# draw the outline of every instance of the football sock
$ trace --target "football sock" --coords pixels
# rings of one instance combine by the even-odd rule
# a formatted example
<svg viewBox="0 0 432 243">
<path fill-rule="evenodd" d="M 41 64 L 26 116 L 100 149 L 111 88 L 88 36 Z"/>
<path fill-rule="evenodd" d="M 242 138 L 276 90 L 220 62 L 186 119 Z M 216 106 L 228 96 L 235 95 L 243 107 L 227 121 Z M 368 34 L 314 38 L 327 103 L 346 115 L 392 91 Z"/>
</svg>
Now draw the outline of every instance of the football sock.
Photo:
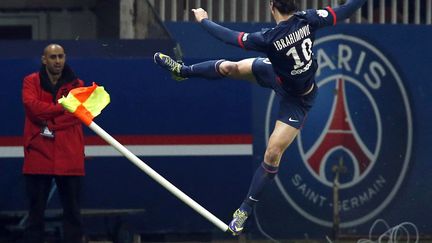
<svg viewBox="0 0 432 243">
<path fill-rule="evenodd" d="M 273 180 L 276 175 L 278 171 L 278 167 L 273 166 L 269 165 L 264 162 L 262 162 L 255 172 L 252 181 L 250 185 L 249 191 L 245 199 L 239 208 L 245 211 L 250 215 L 253 207 L 259 200 L 260 196 L 262 193 L 264 188 L 268 184 Z"/>
<path fill-rule="evenodd" d="M 219 72 L 219 67 L 221 63 L 226 60 L 221 59 L 223 60 L 217 60 L 207 61 L 195 64 L 188 66 L 184 65 L 181 69 L 181 76 L 186 78 L 195 77 L 199 77 L 209 79 L 220 79 L 225 77 Z"/>
</svg>

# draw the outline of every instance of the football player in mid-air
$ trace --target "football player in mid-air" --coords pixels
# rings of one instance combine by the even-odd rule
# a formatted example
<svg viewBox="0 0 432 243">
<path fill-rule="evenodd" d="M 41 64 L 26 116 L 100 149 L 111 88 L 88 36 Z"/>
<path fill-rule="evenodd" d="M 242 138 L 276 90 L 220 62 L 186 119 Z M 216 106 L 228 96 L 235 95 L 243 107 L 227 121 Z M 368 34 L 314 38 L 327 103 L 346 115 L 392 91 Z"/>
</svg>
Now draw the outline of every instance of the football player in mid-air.
<svg viewBox="0 0 432 243">
<path fill-rule="evenodd" d="M 260 200 L 260 195 L 267 184 L 273 180 L 278 171 L 281 156 L 297 135 L 304 122 L 306 115 L 312 106 L 317 94 L 317 87 L 314 76 L 318 66 L 311 50 L 315 39 L 315 32 L 322 27 L 333 25 L 348 18 L 366 2 L 366 0 L 348 0 L 343 4 L 334 8 L 329 7 L 319 10 L 311 9 L 299 12 L 296 0 L 270 0 L 270 8 L 277 25 L 274 28 L 253 33 L 237 32 L 219 25 L 209 20 L 207 12 L 201 8 L 192 10 L 198 23 L 212 35 L 223 42 L 249 50 L 256 50 L 266 54 L 268 58 L 252 58 L 234 62 L 223 60 L 208 61 L 188 66 L 175 61 L 170 57 L 161 53 L 155 53 L 154 60 L 157 64 L 173 73 L 177 80 L 196 77 L 211 79 L 229 78 L 247 80 L 258 84 L 263 87 L 273 89 L 280 98 L 280 105 L 277 120 L 273 131 L 269 139 L 262 164 L 258 167 L 253 177 L 248 193 L 239 208 L 234 212 L 232 220 L 229 225 L 229 230 L 235 235 L 240 234 L 244 227 L 246 220 L 251 214 L 253 207 Z"/>
</svg>

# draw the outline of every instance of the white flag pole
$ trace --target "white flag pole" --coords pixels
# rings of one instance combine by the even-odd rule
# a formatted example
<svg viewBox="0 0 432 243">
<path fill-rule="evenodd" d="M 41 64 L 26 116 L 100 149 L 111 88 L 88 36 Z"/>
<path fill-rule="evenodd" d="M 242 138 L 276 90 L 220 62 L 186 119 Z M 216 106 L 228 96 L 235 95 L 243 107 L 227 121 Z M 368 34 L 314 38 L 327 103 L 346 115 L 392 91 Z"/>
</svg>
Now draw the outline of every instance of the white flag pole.
<svg viewBox="0 0 432 243">
<path fill-rule="evenodd" d="M 138 167 L 157 182 L 173 194 L 178 198 L 215 225 L 220 229 L 225 232 L 228 230 L 228 226 L 222 221 L 207 210 L 176 187 L 171 183 L 155 171 L 140 159 L 121 144 L 105 131 L 94 122 L 92 122 L 88 127 L 101 137 L 107 142 Z"/>
</svg>

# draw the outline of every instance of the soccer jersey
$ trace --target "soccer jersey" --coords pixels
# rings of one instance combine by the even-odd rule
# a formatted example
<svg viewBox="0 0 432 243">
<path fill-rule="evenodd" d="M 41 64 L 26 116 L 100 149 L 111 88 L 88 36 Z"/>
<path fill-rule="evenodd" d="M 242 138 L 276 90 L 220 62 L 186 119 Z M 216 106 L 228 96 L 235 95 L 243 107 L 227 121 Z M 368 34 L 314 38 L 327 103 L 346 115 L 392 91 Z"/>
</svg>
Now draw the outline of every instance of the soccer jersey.
<svg viewBox="0 0 432 243">
<path fill-rule="evenodd" d="M 238 43 L 242 48 L 264 52 L 270 60 L 277 77 L 278 81 L 285 91 L 291 94 L 300 95 L 307 91 L 311 86 L 314 81 L 314 75 L 318 65 L 312 53 L 312 49 L 315 38 L 315 32 L 322 27 L 333 25 L 336 23 L 336 15 L 329 6 L 328 8 L 319 10 L 311 9 L 295 13 L 292 17 L 285 21 L 280 22 L 275 28 L 253 33 L 240 33 L 238 37 Z"/>
</svg>

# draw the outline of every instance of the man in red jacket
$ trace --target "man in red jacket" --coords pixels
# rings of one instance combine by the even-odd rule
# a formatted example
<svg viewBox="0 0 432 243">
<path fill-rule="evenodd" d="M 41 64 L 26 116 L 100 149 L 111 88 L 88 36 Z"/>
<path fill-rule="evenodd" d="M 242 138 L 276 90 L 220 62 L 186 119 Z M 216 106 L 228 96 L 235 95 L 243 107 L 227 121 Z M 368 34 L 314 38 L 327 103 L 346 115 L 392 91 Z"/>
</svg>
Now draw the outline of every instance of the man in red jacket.
<svg viewBox="0 0 432 243">
<path fill-rule="evenodd" d="M 67 95 L 70 90 L 84 85 L 83 81 L 77 78 L 69 66 L 65 64 L 66 56 L 63 47 L 57 44 L 50 44 L 44 50 L 42 57 L 42 65 L 39 71 L 26 76 L 23 81 L 22 96 L 25 111 L 24 140 L 24 159 L 23 172 L 26 183 L 27 196 L 29 201 L 29 212 L 28 225 L 24 234 L 24 242 L 39 243 L 44 241 L 44 213 L 52 181 L 54 178 L 63 208 L 64 243 L 81 243 L 82 235 L 80 208 L 80 197 L 81 177 L 85 175 L 84 164 L 84 148 L 83 131 L 81 121 L 65 110 L 56 100 Z"/>
</svg>

